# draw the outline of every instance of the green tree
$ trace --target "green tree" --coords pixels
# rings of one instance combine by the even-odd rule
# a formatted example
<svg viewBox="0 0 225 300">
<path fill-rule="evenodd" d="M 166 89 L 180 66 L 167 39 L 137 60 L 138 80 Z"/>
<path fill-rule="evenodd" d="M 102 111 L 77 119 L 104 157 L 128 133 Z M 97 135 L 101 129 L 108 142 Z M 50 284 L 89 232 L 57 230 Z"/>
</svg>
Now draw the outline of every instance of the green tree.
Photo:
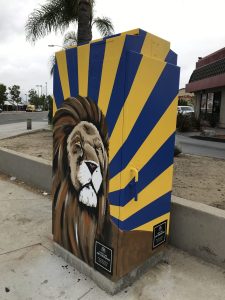
<svg viewBox="0 0 225 300">
<path fill-rule="evenodd" d="M 20 86 L 16 85 L 11 86 L 13 87 L 9 87 L 9 91 L 11 99 L 13 106 L 15 105 L 16 102 L 16 108 L 18 111 L 18 104 L 21 103 L 20 90 Z"/>
<path fill-rule="evenodd" d="M 32 89 L 28 91 L 28 100 L 30 104 L 35 105 L 35 107 L 38 107 L 40 104 L 40 98 L 37 93 L 36 90 Z"/>
<path fill-rule="evenodd" d="M 187 100 L 185 99 L 179 98 L 178 101 L 178 105 L 181 106 L 188 106 L 189 105 Z"/>
<path fill-rule="evenodd" d="M 4 105 L 4 103 L 7 99 L 7 88 L 4 84 L 0 83 L 0 107 Z"/>
<path fill-rule="evenodd" d="M 52 96 L 47 96 L 47 97 L 44 95 L 38 96 L 37 91 L 34 89 L 32 89 L 28 91 L 28 99 L 30 104 L 35 105 L 36 108 L 40 107 L 41 108 L 44 110 L 48 110 L 48 105 L 49 97 L 51 97 Z"/>
<path fill-rule="evenodd" d="M 48 105 L 48 112 L 49 110 L 48 115 L 48 123 L 51 124 L 52 124 L 53 114 L 53 98 L 49 95 L 48 95 L 46 101 Z"/>
<path fill-rule="evenodd" d="M 110 35 L 113 31 L 113 27 L 112 23 L 110 19 L 106 17 L 100 18 L 93 18 L 93 14 L 94 0 L 48 0 L 46 4 L 40 6 L 40 8 L 36 9 L 32 12 L 28 18 L 25 28 L 26 34 L 27 39 L 33 42 L 42 37 L 43 37 L 52 32 L 63 32 L 72 24 L 78 24 L 77 36 L 77 40 L 78 44 L 86 43 L 92 40 L 92 26 L 96 25 L 102 35 Z"/>
</svg>

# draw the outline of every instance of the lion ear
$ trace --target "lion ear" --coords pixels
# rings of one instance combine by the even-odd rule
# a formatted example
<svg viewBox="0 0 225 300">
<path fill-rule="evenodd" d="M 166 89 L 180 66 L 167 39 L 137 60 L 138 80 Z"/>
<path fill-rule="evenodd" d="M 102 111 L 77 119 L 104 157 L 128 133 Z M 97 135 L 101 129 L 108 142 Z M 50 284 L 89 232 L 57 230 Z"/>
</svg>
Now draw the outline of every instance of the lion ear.
<svg viewBox="0 0 225 300">
<path fill-rule="evenodd" d="M 63 128 L 63 130 L 67 137 L 73 130 L 74 126 L 70 125 L 64 125 Z"/>
</svg>

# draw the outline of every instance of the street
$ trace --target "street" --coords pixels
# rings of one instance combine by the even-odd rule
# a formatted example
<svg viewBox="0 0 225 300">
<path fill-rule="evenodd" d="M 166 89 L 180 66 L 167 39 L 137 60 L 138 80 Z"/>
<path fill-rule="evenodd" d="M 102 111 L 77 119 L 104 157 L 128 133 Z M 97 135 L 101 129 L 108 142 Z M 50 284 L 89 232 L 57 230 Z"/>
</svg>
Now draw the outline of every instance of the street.
<svg viewBox="0 0 225 300">
<path fill-rule="evenodd" d="M 28 132 L 27 127 L 27 119 L 31 119 L 32 121 L 32 129 L 35 130 L 44 129 L 48 128 L 48 113 L 47 111 L 43 112 L 26 112 L 22 111 L 14 112 L 16 111 L 12 112 L 4 112 L 0 113 L 0 139 L 1 139 L 14 136 Z"/>
<path fill-rule="evenodd" d="M 200 140 L 191 138 L 192 137 L 182 135 L 180 134 L 176 134 L 176 143 L 181 149 L 183 153 L 188 154 L 200 155 L 205 156 L 219 158 L 225 159 L 225 143 L 216 142 Z"/>
<path fill-rule="evenodd" d="M 0 113 L 0 125 L 5 124 L 10 124 L 22 122 L 26 121 L 28 118 L 31 119 L 33 120 L 31 121 L 46 122 L 48 119 L 48 111 L 40 112 L 33 112 L 17 111 L 14 111 L 10 112 L 4 112 Z"/>
</svg>

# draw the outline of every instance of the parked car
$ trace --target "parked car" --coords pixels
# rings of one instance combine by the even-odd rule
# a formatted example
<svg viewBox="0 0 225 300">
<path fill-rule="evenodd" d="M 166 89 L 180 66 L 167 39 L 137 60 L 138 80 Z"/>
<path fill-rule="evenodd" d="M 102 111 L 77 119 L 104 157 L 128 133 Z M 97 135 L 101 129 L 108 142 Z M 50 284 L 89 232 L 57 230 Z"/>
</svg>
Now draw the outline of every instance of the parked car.
<svg viewBox="0 0 225 300">
<path fill-rule="evenodd" d="M 35 112 L 42 112 L 42 108 L 37 108 L 36 107 Z"/>
<path fill-rule="evenodd" d="M 35 110 L 35 105 L 28 104 L 26 110 L 28 112 L 34 112 Z"/>
<path fill-rule="evenodd" d="M 177 111 L 179 113 L 184 115 L 194 113 L 194 108 L 191 106 L 178 106 Z"/>
<path fill-rule="evenodd" d="M 1 114 L 2 110 L 0 107 L 0 112 Z"/>
</svg>

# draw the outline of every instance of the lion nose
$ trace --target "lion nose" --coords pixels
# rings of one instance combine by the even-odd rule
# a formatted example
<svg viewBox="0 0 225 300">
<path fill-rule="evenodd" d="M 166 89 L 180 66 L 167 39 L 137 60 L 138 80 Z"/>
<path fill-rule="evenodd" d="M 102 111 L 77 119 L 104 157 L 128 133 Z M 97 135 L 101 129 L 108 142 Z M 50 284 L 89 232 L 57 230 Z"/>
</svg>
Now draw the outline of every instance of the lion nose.
<svg viewBox="0 0 225 300">
<path fill-rule="evenodd" d="M 92 175 L 93 173 L 96 169 L 98 167 L 97 164 L 96 164 L 92 162 L 85 162 L 88 168 Z"/>
</svg>

